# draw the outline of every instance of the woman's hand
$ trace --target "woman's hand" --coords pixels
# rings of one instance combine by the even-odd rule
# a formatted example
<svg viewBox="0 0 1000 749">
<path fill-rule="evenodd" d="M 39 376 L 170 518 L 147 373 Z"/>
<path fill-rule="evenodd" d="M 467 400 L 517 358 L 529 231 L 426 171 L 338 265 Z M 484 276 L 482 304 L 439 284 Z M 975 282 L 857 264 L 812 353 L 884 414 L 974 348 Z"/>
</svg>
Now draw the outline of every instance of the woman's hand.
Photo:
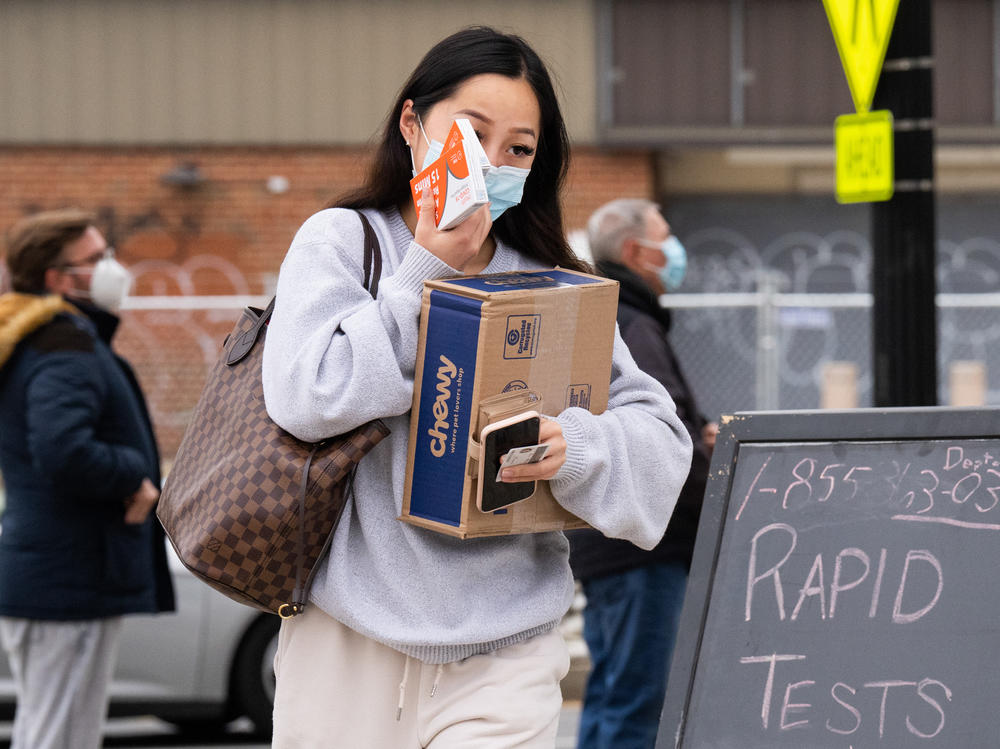
<svg viewBox="0 0 1000 749">
<path fill-rule="evenodd" d="M 548 450 L 542 460 L 536 463 L 518 465 L 501 469 L 501 481 L 506 482 L 517 482 L 541 480 L 548 480 L 553 478 L 565 462 L 566 452 L 566 444 L 559 422 L 542 416 L 539 433 L 539 444 L 548 444 Z"/>
<path fill-rule="evenodd" d="M 414 234 L 415 241 L 430 252 L 456 270 L 462 270 L 468 262 L 478 254 L 488 235 L 492 225 L 488 205 L 482 206 L 456 227 L 443 231 L 438 230 L 434 221 L 434 200 L 429 190 L 423 190 L 419 214 Z"/>
</svg>

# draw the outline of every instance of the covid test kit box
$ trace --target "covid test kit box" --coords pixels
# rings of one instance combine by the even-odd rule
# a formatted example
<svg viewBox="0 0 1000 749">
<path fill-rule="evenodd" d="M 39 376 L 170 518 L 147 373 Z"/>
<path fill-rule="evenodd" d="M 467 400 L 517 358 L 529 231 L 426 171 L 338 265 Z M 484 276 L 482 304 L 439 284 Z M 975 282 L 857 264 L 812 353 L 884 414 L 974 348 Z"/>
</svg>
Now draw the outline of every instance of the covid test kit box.
<svg viewBox="0 0 1000 749">
<path fill-rule="evenodd" d="M 618 292 L 618 282 L 570 270 L 554 269 L 426 281 L 420 323 L 406 480 L 401 520 L 462 538 L 578 528 L 586 525 L 554 500 L 547 481 L 539 481 L 533 496 L 491 513 L 477 508 L 478 439 L 485 417 L 481 404 L 500 403 L 522 390 L 531 397 L 524 402 L 543 415 L 556 416 L 567 407 L 581 407 L 600 414 L 607 406 Z"/>
</svg>

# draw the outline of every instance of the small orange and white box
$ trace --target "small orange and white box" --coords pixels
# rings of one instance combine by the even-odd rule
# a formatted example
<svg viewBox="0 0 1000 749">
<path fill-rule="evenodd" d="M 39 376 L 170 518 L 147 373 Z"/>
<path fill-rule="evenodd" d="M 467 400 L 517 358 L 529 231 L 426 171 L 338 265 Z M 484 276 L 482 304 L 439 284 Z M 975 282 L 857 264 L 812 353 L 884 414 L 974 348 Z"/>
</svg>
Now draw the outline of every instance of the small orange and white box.
<svg viewBox="0 0 1000 749">
<path fill-rule="evenodd" d="M 477 209 L 488 202 L 482 164 L 485 155 L 468 120 L 462 119 L 453 124 L 440 157 L 413 178 L 410 182 L 412 197 L 419 217 L 422 192 L 429 189 L 434 199 L 435 221 L 437 227 L 442 230 L 455 227 Z"/>
<path fill-rule="evenodd" d="M 455 145 L 462 139 L 467 145 L 467 154 L 474 156 L 470 163 L 479 163 L 484 175 L 490 166 L 489 160 L 481 145 L 472 123 L 466 118 L 459 118 L 454 121 L 444 146 L 444 151 Z"/>
</svg>

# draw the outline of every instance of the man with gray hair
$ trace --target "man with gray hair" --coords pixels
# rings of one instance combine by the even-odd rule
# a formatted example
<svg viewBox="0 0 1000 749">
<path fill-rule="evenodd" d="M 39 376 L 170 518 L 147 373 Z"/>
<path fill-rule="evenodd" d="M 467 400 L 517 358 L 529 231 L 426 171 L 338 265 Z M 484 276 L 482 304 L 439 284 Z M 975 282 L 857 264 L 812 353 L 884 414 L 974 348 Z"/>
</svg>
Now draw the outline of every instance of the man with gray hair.
<svg viewBox="0 0 1000 749">
<path fill-rule="evenodd" d="M 621 334 L 638 366 L 659 381 L 669 392 L 694 444 L 691 469 L 663 539 L 652 551 L 645 551 L 623 540 L 606 538 L 594 529 L 569 532 L 573 573 L 582 583 L 587 602 L 584 612 L 584 636 L 589 649 L 592 665 L 586 688 L 577 749 L 650 749 L 654 747 L 667 678 L 717 426 L 703 417 L 669 343 L 670 311 L 659 304 L 658 297 L 679 288 L 686 272 L 686 253 L 654 202 L 642 199 L 617 199 L 600 207 L 588 221 L 589 243 L 599 273 L 620 283 L 618 319 Z"/>
</svg>

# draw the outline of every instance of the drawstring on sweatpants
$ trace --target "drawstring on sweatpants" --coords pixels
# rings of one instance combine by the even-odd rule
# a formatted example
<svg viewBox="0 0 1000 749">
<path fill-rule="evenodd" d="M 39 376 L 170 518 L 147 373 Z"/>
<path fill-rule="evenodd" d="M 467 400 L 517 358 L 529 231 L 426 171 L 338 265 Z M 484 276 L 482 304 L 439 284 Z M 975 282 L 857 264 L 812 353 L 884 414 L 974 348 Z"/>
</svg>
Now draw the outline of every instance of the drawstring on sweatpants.
<svg viewBox="0 0 1000 749">
<path fill-rule="evenodd" d="M 398 687 L 399 697 L 397 707 L 396 722 L 400 721 L 405 699 L 406 684 L 410 667 L 410 656 L 405 656 L 405 662 L 403 675 Z M 436 669 L 435 676 L 430 692 L 430 698 L 434 697 L 443 672 L 444 664 L 438 664 Z"/>
<path fill-rule="evenodd" d="M 408 674 L 410 666 L 410 656 L 405 656 L 405 664 L 402 679 L 398 687 L 399 693 L 397 709 L 396 722 L 400 721 L 404 703 L 405 697 L 406 683 L 408 679 Z"/>
<path fill-rule="evenodd" d="M 435 677 L 430 693 L 430 697 L 433 698 L 436 692 L 443 670 L 444 664 L 438 664 Z"/>
</svg>

